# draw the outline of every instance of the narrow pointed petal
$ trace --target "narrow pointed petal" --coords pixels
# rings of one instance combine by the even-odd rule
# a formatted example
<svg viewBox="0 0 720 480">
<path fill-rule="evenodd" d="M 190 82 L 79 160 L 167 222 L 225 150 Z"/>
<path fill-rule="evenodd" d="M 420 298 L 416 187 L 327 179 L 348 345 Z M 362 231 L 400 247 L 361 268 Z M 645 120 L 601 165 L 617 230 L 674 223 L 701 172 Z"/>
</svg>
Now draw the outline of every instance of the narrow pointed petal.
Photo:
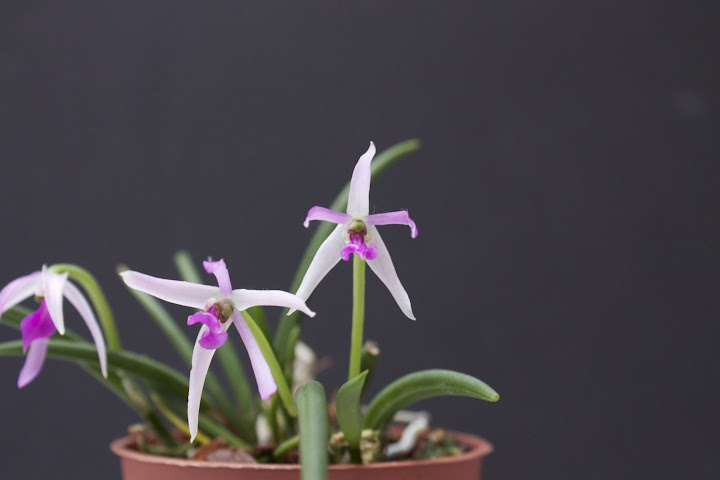
<svg viewBox="0 0 720 480">
<path fill-rule="evenodd" d="M 211 299 L 222 297 L 220 288 L 181 281 L 162 279 L 154 277 L 133 271 L 125 271 L 120 274 L 125 283 L 131 288 L 151 295 L 168 302 L 199 309 L 204 309 L 207 302 Z"/>
<path fill-rule="evenodd" d="M 315 312 L 311 311 L 307 306 L 303 300 L 296 295 L 280 290 L 253 290 L 239 289 L 234 291 L 232 297 L 235 308 L 239 311 L 243 311 L 254 306 L 272 306 L 285 307 L 293 310 L 299 310 L 311 317 L 315 317 Z"/>
<path fill-rule="evenodd" d="M 209 349 L 216 349 L 223 345 L 227 339 L 226 329 L 218 317 L 207 312 L 198 312 L 188 317 L 187 324 L 192 325 L 200 322 L 204 324 L 207 328 L 205 332 L 197 342 L 204 348 Z"/>
<path fill-rule="evenodd" d="M 42 273 L 39 271 L 16 279 L 7 284 L 0 292 L 0 315 L 19 303 L 35 294 L 41 281 Z"/>
<path fill-rule="evenodd" d="M 56 328 L 61 335 L 65 333 L 63 310 L 63 292 L 66 282 L 68 273 L 59 274 L 49 271 L 46 266 L 43 266 L 42 273 L 43 295 L 46 302 L 47 308 L 51 318 Z"/>
<path fill-rule="evenodd" d="M 347 213 L 354 218 L 359 219 L 369 215 L 369 195 L 371 176 L 371 163 L 376 151 L 374 143 L 372 141 L 369 148 L 366 153 L 361 156 L 354 170 L 350 186 L 348 201 Z"/>
<path fill-rule="evenodd" d="M 309 221 L 325 221 L 338 224 L 344 224 L 350 221 L 351 217 L 347 214 L 318 206 L 314 206 L 309 210 L 306 218 L 303 224 L 305 228 L 309 228 Z"/>
<path fill-rule="evenodd" d="M 376 227 L 368 225 L 368 233 L 372 236 L 373 242 L 377 246 L 378 254 L 376 258 L 367 262 L 370 267 L 386 286 L 402 311 L 410 319 L 415 320 L 412 310 L 409 297 L 398 277 L 389 253 Z"/>
<path fill-rule="evenodd" d="M 78 312 L 85 323 L 90 333 L 98 353 L 99 362 L 103 376 L 107 379 L 107 359 L 106 346 L 101 328 L 88 302 L 79 289 L 73 284 L 68 281 L 65 285 L 64 294 L 67 299 Z"/>
<path fill-rule="evenodd" d="M 229 272 L 223 259 L 216 261 L 204 261 L 203 265 L 207 273 L 212 274 L 216 277 L 221 292 L 224 297 L 230 297 L 232 290 L 232 286 L 230 281 Z"/>
<path fill-rule="evenodd" d="M 23 388 L 37 377 L 40 372 L 45 361 L 48 343 L 48 339 L 38 339 L 31 344 L 24 364 L 20 372 L 17 383 L 18 388 Z"/>
<path fill-rule="evenodd" d="M 415 222 L 409 217 L 409 213 L 404 210 L 400 211 L 377 214 L 367 216 L 364 220 L 366 224 L 375 225 L 406 225 L 410 227 L 411 231 L 411 237 L 415 239 L 418 235 L 418 231 Z"/>
<path fill-rule="evenodd" d="M 327 274 L 341 259 L 341 252 L 345 245 L 342 234 L 345 227 L 339 224 L 320 246 L 306 272 L 304 277 L 296 293 L 301 300 L 306 301 L 310 296 L 319 283 Z M 292 313 L 295 309 L 291 309 L 288 313 Z"/>
<path fill-rule="evenodd" d="M 193 351 L 190 376 L 189 381 L 188 406 L 188 424 L 191 436 L 191 441 L 195 440 L 198 430 L 198 425 L 199 409 L 205 380 L 213 357 L 216 350 L 211 350 L 203 348 L 199 343 L 201 336 L 207 331 L 207 327 L 203 326 L 200 331 Z"/>
<path fill-rule="evenodd" d="M 266 400 L 277 391 L 277 386 L 272 375 L 270 368 L 256 341 L 250 329 L 240 313 L 236 311 L 232 316 L 232 320 L 238 331 L 248 353 L 253 371 L 257 382 L 259 394 L 262 400 Z"/>
</svg>

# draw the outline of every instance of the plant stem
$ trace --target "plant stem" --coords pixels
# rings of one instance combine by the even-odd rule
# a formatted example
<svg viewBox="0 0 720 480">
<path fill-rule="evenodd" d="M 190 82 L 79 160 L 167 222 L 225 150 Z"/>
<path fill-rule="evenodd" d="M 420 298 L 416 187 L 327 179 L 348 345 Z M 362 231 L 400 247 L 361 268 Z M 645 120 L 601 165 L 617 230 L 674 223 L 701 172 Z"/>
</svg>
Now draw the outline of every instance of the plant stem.
<svg viewBox="0 0 720 480">
<path fill-rule="evenodd" d="M 68 278 L 75 281 L 82 286 L 88 295 L 96 311 L 107 342 L 108 350 L 119 350 L 121 345 L 113 314 L 110 308 L 106 298 L 96 279 L 86 270 L 76 265 L 70 264 L 55 264 L 50 267 L 50 270 L 56 273 L 68 273 Z"/>
<path fill-rule="evenodd" d="M 353 304 L 352 323 L 351 344 L 350 361 L 348 379 L 353 379 L 361 373 L 361 364 L 363 341 L 365 298 L 365 260 L 358 255 L 354 255 L 353 266 Z"/>
</svg>

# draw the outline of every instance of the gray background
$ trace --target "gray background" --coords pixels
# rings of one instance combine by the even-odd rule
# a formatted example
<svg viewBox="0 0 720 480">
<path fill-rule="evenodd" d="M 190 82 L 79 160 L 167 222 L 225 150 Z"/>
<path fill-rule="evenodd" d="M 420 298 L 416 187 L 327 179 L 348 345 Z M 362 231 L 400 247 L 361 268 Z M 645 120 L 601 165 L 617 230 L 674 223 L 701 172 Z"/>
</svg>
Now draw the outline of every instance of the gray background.
<svg viewBox="0 0 720 480">
<path fill-rule="evenodd" d="M 383 361 L 374 389 L 410 370 L 433 367 L 458 369 L 485 379 L 503 395 L 495 406 L 466 399 L 439 399 L 419 405 L 432 411 L 437 425 L 484 434 L 497 448 L 487 463 L 487 479 L 556 478 L 716 478 L 720 473 L 716 346 L 718 337 L 718 126 L 717 12 L 709 1 L 262 2 L 195 2 L 3 1 L 0 5 L 0 255 L 2 284 L 47 262 L 78 262 L 97 274 L 110 296 L 126 346 L 184 368 L 113 272 L 119 262 L 158 276 L 175 276 L 170 257 L 176 248 L 227 259 L 235 285 L 250 288 L 286 288 L 310 234 L 301 224 L 308 207 L 330 202 L 371 139 L 382 149 L 410 137 L 422 138 L 423 149 L 374 184 L 370 202 L 380 212 L 408 207 L 421 232 L 411 241 L 406 228 L 385 227 L 383 232 L 419 320 L 413 324 L 403 316 L 379 281 L 370 274 L 367 335 L 381 341 Z M 21 392 L 14 387 L 21 359 L 0 360 L 0 458 L 3 478 L 119 478 L 119 467 L 106 446 L 134 420 L 133 413 L 73 365 L 50 361 L 39 379 Z M 336 364 L 320 378 L 332 391 L 346 374 L 351 268 L 343 263 L 309 302 L 320 314 L 305 325 L 305 339 Z M 14 331 L 1 329 L 2 341 L 19 337 Z M 79 318 L 68 313 L 68 324 L 78 326 Z M 189 313 L 173 308 L 180 322 Z"/>
</svg>

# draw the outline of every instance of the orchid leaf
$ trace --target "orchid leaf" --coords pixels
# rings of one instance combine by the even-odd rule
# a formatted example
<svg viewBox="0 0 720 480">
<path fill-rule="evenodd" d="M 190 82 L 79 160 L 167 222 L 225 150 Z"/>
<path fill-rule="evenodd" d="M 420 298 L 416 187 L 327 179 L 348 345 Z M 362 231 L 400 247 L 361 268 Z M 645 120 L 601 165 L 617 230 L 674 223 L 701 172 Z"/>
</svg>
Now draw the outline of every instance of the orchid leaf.
<svg viewBox="0 0 720 480">
<path fill-rule="evenodd" d="M 361 409 L 361 396 L 363 388 L 368 372 L 364 371 L 359 375 L 346 382 L 339 390 L 337 394 L 336 405 L 337 420 L 353 457 L 354 463 L 360 463 L 359 449 L 361 434 L 363 427 L 363 415 Z"/>
<path fill-rule="evenodd" d="M 477 378 L 454 371 L 439 370 L 427 370 L 406 375 L 388 385 L 373 399 L 366 410 L 365 421 L 365 428 L 376 430 L 380 429 L 390 422 L 398 411 L 424 399 L 440 396 L 465 396 L 493 402 L 499 401 L 499 395 L 489 386 Z"/>
<path fill-rule="evenodd" d="M 276 460 L 280 460 L 291 451 L 299 446 L 299 442 L 300 440 L 299 436 L 296 435 L 286 440 L 276 447 L 272 454 L 273 458 Z"/>
<path fill-rule="evenodd" d="M 414 152 L 420 148 L 420 142 L 416 138 L 398 143 L 383 151 L 374 158 L 371 165 L 371 179 L 373 180 L 400 159 Z M 296 292 L 301 283 L 306 271 L 319 247 L 336 226 L 326 222 L 320 222 L 311 238 L 310 242 L 303 255 L 291 285 L 290 292 Z M 298 311 L 288 316 L 283 313 L 274 341 L 275 349 L 280 356 L 287 351 L 286 345 L 292 328 L 302 318 Z M 329 208 L 336 211 L 346 211 L 350 184 L 349 183 L 341 190 Z M 287 363 L 287 358 L 280 358 L 281 363 Z"/>
<path fill-rule="evenodd" d="M 180 276 L 183 280 L 188 282 L 202 284 L 203 282 L 201 277 L 189 252 L 181 250 L 175 253 L 174 258 L 174 262 Z"/>
<path fill-rule="evenodd" d="M 301 479 L 306 480 L 327 480 L 328 476 L 327 468 L 328 464 L 328 441 L 330 432 L 326 398 L 323 386 L 318 381 L 311 381 L 298 389 L 296 394 L 298 409 L 298 422 L 300 442 L 300 460 L 302 468 Z"/>
<path fill-rule="evenodd" d="M 367 371 L 367 375 L 362 390 L 362 394 L 365 394 L 374 376 L 380 351 L 380 349 L 377 343 L 371 340 L 368 340 L 364 343 L 361 358 L 361 371 Z"/>
<path fill-rule="evenodd" d="M 186 377 L 173 369 L 146 356 L 127 351 L 109 351 L 107 357 L 109 366 L 126 371 L 179 396 L 186 396 L 188 391 L 188 381 Z M 87 343 L 63 339 L 52 339 L 48 343 L 48 357 L 74 361 L 84 361 L 92 363 L 97 361 L 97 351 L 94 346 Z M 23 356 L 21 340 L 0 343 L 0 356 Z"/>
</svg>

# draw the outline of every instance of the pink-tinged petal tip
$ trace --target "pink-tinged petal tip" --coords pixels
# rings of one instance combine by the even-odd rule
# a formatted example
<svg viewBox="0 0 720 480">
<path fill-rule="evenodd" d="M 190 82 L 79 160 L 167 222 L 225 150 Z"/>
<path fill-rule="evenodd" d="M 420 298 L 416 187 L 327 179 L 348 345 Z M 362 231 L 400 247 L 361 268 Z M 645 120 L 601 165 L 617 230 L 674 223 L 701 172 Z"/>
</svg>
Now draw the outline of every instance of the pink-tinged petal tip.
<svg viewBox="0 0 720 480">
<path fill-rule="evenodd" d="M 223 296 L 228 297 L 231 295 L 232 287 L 227 267 L 223 259 L 215 261 L 210 260 L 202 262 L 207 274 L 213 274 L 216 278 Z"/>
<path fill-rule="evenodd" d="M 363 220 L 368 224 L 377 226 L 380 225 L 406 225 L 410 227 L 411 231 L 411 237 L 415 239 L 418 235 L 418 231 L 415 222 L 409 217 L 409 213 L 404 210 L 400 211 L 369 215 Z"/>
<path fill-rule="evenodd" d="M 339 212 L 319 206 L 314 206 L 309 210 L 306 218 L 303 224 L 305 228 L 309 228 L 309 221 L 325 221 L 337 224 L 345 224 L 350 220 L 350 216 L 345 213 Z"/>
</svg>

